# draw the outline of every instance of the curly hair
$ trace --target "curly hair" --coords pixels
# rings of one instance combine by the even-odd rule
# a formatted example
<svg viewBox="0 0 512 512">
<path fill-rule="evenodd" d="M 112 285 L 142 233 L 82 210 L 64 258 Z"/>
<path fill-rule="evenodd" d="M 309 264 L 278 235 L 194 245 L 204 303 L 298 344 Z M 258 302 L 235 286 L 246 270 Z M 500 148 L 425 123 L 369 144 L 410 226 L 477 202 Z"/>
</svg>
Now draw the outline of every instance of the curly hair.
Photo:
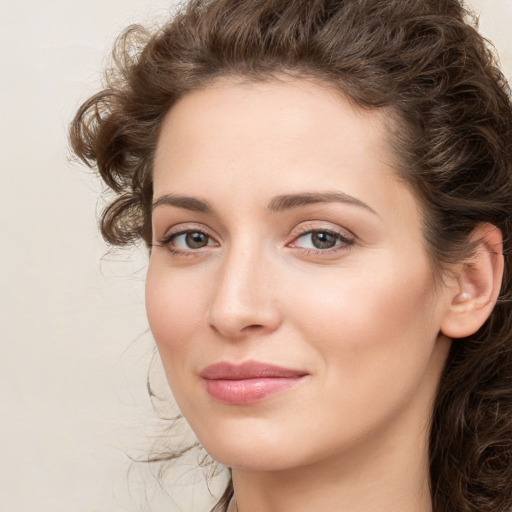
<svg viewBox="0 0 512 512">
<path fill-rule="evenodd" d="M 366 109 L 389 109 L 396 120 L 392 136 L 399 174 L 414 192 L 424 211 L 424 233 L 428 252 L 437 269 L 468 256 L 470 234 L 480 223 L 491 223 L 501 230 L 504 240 L 505 273 L 500 296 L 492 314 L 479 331 L 467 338 L 454 340 L 439 387 L 432 417 L 430 440 L 430 472 L 431 494 L 435 512 L 510 512 L 512 506 L 512 108 L 509 88 L 488 42 L 477 32 L 475 19 L 459 0 L 191 0 L 183 6 L 154 34 L 138 26 L 128 27 L 114 45 L 113 67 L 107 74 L 105 88 L 82 105 L 71 125 L 70 136 L 73 152 L 90 166 L 97 168 L 102 179 L 116 195 L 101 215 L 101 232 L 108 243 L 123 246 L 141 239 L 151 247 L 152 164 L 161 124 L 168 111 L 180 98 L 225 76 L 239 76 L 251 80 L 270 80 L 278 74 L 319 79 Z M 233 487 L 229 486 L 217 509 L 224 509 Z"/>
</svg>

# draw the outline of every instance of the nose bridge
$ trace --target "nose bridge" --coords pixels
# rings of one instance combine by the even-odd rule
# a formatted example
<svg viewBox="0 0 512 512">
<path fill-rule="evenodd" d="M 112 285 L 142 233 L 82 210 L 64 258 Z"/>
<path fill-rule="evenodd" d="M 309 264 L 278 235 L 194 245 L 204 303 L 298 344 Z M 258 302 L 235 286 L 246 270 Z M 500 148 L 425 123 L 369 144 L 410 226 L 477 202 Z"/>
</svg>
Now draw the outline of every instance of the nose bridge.
<svg viewBox="0 0 512 512">
<path fill-rule="evenodd" d="M 270 331 L 276 328 L 279 323 L 279 315 L 271 281 L 271 267 L 261 247 L 254 247 L 251 241 L 247 240 L 231 247 L 227 252 L 222 263 L 219 267 L 215 289 L 210 306 L 208 321 L 213 328 L 225 337 L 236 338 L 256 329 L 263 331 Z"/>
</svg>

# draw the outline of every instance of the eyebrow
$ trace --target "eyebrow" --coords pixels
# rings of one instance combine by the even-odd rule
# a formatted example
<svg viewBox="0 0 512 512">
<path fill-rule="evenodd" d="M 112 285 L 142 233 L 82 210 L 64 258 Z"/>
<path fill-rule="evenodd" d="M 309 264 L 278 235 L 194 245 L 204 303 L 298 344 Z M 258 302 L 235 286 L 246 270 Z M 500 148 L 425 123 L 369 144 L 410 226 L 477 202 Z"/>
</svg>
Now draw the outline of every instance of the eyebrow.
<svg viewBox="0 0 512 512">
<path fill-rule="evenodd" d="M 280 195 L 273 198 L 266 209 L 271 213 L 276 213 L 300 207 L 314 204 L 338 202 L 363 208 L 377 215 L 377 213 L 368 205 L 362 201 L 348 194 L 338 191 L 330 191 L 326 192 L 310 192 Z M 152 210 L 162 205 L 167 205 L 203 213 L 213 213 L 214 210 L 209 203 L 205 200 L 189 196 L 179 196 L 172 194 L 165 194 L 154 201 L 152 205 Z"/>
<path fill-rule="evenodd" d="M 348 194 L 338 191 L 329 191 L 327 192 L 317 192 L 292 194 L 280 195 L 272 199 L 268 206 L 268 210 L 273 213 L 313 204 L 337 202 L 352 205 L 363 208 L 377 215 L 376 211 L 362 201 Z"/>
<path fill-rule="evenodd" d="M 161 196 L 152 203 L 152 210 L 162 205 L 167 205 L 185 209 L 192 211 L 204 213 L 212 213 L 213 209 L 208 202 L 194 197 L 184 196 L 177 196 L 173 194 L 168 194 Z"/>
</svg>

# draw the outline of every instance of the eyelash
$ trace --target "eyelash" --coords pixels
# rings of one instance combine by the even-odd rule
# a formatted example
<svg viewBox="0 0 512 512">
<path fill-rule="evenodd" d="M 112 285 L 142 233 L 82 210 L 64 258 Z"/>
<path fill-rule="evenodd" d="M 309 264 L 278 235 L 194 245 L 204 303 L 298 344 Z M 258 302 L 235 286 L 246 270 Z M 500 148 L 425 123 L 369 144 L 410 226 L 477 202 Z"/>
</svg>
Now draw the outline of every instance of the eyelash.
<svg viewBox="0 0 512 512">
<path fill-rule="evenodd" d="M 182 250 L 172 246 L 171 242 L 179 236 L 180 236 L 192 233 L 200 233 L 209 239 L 214 239 L 211 235 L 204 230 L 199 228 L 190 228 L 174 232 L 168 234 L 158 241 L 158 246 L 166 247 L 169 252 L 172 256 L 188 257 L 192 257 L 197 256 L 198 249 Z"/>
<path fill-rule="evenodd" d="M 296 234 L 293 238 L 292 242 L 286 245 L 292 248 L 302 251 L 306 255 L 331 255 L 339 252 L 348 250 L 355 243 L 355 239 L 332 229 L 323 228 L 314 229 L 308 228 Z M 215 240 L 212 236 L 204 230 L 199 228 L 190 228 L 170 233 L 159 240 L 157 246 L 166 247 L 169 252 L 172 256 L 185 257 L 193 257 L 198 256 L 198 252 L 202 249 L 209 247 L 207 246 L 196 249 L 182 250 L 172 246 L 171 242 L 178 237 L 192 233 L 199 233 L 211 240 Z M 299 247 L 291 245 L 302 238 L 316 233 L 317 234 L 326 234 L 335 237 L 336 244 L 332 247 L 323 249 L 318 248 L 316 249 Z"/>
<path fill-rule="evenodd" d="M 309 255 L 324 255 L 324 256 L 336 254 L 342 251 L 350 250 L 350 247 L 355 243 L 355 239 L 344 234 L 334 230 L 326 228 L 320 228 L 314 229 L 308 228 L 294 236 L 292 243 L 294 243 L 300 239 L 308 235 L 319 234 L 325 234 L 333 236 L 336 244 L 332 247 L 323 249 L 317 248 L 315 249 L 298 247 L 291 245 L 291 247 L 303 251 L 304 254 Z"/>
</svg>

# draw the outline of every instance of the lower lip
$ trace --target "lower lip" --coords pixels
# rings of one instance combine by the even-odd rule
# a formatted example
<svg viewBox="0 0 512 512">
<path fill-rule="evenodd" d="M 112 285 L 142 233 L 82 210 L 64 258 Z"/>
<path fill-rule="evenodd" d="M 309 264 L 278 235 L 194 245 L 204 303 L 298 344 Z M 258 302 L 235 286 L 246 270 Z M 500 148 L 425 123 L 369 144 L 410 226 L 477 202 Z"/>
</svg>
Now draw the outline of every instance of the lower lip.
<svg viewBox="0 0 512 512">
<path fill-rule="evenodd" d="M 265 399 L 270 396 L 290 388 L 297 384 L 303 377 L 267 377 L 263 378 L 259 378 L 235 380 L 226 380 L 222 379 L 210 380 L 206 380 L 206 388 L 208 393 L 216 400 L 228 405 L 244 405 L 254 403 Z"/>
</svg>

